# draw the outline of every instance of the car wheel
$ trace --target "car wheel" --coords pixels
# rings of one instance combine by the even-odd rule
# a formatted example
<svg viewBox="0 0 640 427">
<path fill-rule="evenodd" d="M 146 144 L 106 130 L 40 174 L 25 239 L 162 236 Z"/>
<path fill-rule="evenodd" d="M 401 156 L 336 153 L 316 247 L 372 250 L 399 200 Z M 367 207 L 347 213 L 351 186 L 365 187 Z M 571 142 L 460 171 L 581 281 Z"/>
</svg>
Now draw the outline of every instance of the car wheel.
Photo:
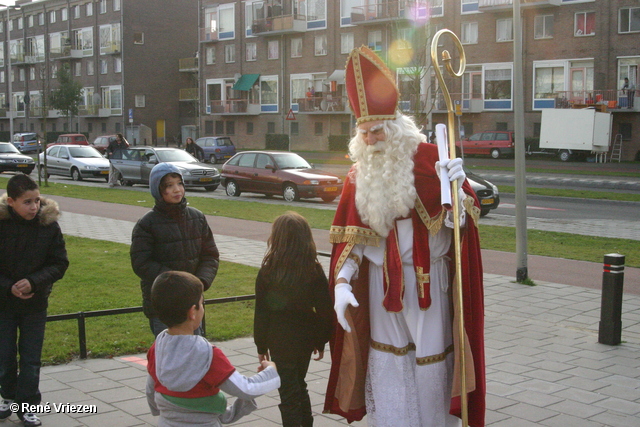
<svg viewBox="0 0 640 427">
<path fill-rule="evenodd" d="M 289 183 L 284 185 L 283 192 L 283 197 L 285 201 L 290 202 L 297 201 L 300 199 L 296 185 L 292 183 Z"/>
<path fill-rule="evenodd" d="M 323 196 L 325 197 L 321 197 L 321 198 L 324 202 L 329 203 L 335 200 L 336 198 L 336 196 Z"/>
<path fill-rule="evenodd" d="M 205 186 L 205 191 L 210 192 L 211 192 L 215 191 L 218 187 L 218 185 L 215 185 L 211 186 Z"/>
<path fill-rule="evenodd" d="M 231 180 L 227 182 L 226 187 L 226 194 L 231 197 L 236 197 L 240 196 L 241 192 L 237 184 L 234 180 Z"/>
<path fill-rule="evenodd" d="M 77 181 L 82 181 L 82 177 L 78 169 L 77 168 L 73 168 L 71 172 L 71 174 L 72 180 Z"/>
<path fill-rule="evenodd" d="M 29 169 L 31 170 L 23 170 L 22 173 L 26 175 L 30 175 L 32 173 L 33 169 Z"/>
<path fill-rule="evenodd" d="M 560 150 L 558 154 L 559 158 L 562 162 L 566 162 L 570 160 L 571 156 L 570 152 L 566 150 Z"/>
<path fill-rule="evenodd" d="M 45 179 L 45 170 L 44 166 L 39 166 L 39 175 L 41 179 Z M 49 178 L 50 176 L 50 174 L 46 174 L 46 178 Z"/>
<path fill-rule="evenodd" d="M 492 149 L 490 153 L 491 157 L 495 159 L 498 159 L 500 156 L 500 150 L 498 149 Z"/>
<path fill-rule="evenodd" d="M 105 177 L 105 180 L 108 184 L 109 180 L 109 177 L 107 177 L 109 176 Z"/>
<path fill-rule="evenodd" d="M 481 209 L 480 216 L 481 217 L 483 217 L 487 215 L 490 211 L 490 209 Z"/>
<path fill-rule="evenodd" d="M 209 160 L 210 163 L 212 164 L 216 164 L 217 162 L 217 160 L 214 154 L 211 154 Z"/>
</svg>

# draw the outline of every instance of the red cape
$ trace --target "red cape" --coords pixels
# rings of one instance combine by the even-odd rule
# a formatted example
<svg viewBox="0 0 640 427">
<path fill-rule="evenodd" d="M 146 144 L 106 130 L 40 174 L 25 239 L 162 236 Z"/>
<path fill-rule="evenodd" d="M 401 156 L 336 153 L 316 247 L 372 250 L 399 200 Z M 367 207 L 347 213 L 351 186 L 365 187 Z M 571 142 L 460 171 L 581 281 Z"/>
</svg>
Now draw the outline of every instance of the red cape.
<svg viewBox="0 0 640 427">
<path fill-rule="evenodd" d="M 354 294 L 360 305 L 356 308 L 349 306 L 346 315 L 352 327 L 352 333 L 346 334 L 340 325 L 336 323 L 330 344 L 331 348 L 332 364 L 325 401 L 324 412 L 338 414 L 346 418 L 349 423 L 363 418 L 366 413 L 364 401 L 364 389 L 369 345 L 368 264 L 366 258 L 361 265 L 358 279 L 351 282 Z M 479 204 L 469 183 L 465 182 L 462 190 L 473 199 L 474 207 L 467 206 L 467 222 L 462 235 L 461 260 L 465 331 L 469 341 L 469 350 L 473 356 L 473 369 L 475 373 L 475 390 L 468 394 L 468 417 L 470 427 L 484 427 L 486 384 L 485 375 L 483 277 L 477 222 L 479 215 Z M 355 186 L 350 173 L 347 177 L 331 231 L 333 246 L 330 271 L 330 290 L 333 298 L 336 275 L 355 244 L 360 243 L 377 245 L 378 235 L 361 221 L 355 206 Z M 414 157 L 414 168 L 415 184 L 419 198 L 416 208 L 419 217 L 430 232 L 436 232 L 442 224 L 444 211 L 440 203 L 440 182 L 435 171 L 435 163 L 438 159 L 436 145 L 421 143 Z M 459 396 L 451 399 L 451 413 L 460 417 L 461 409 L 461 400 Z M 455 264 L 451 262 L 451 277 L 454 277 Z M 453 244 L 449 255 L 454 258 Z"/>
</svg>

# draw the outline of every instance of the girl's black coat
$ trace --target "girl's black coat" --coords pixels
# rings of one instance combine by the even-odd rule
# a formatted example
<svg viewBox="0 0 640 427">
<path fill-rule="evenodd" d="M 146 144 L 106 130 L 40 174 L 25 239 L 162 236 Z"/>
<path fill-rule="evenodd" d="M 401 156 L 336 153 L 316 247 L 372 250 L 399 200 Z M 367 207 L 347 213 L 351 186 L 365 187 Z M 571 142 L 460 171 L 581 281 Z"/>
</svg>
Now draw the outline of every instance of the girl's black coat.
<svg viewBox="0 0 640 427">
<path fill-rule="evenodd" d="M 289 285 L 273 283 L 261 268 L 256 281 L 256 302 L 254 322 L 254 340 L 259 354 L 266 354 L 268 349 L 272 358 L 281 360 L 294 358 L 310 354 L 314 349 L 323 350 L 330 337 L 333 318 L 332 300 L 329 294 L 327 279 L 321 265 L 317 264 L 315 270 L 311 272 L 303 283 L 297 283 Z"/>
</svg>

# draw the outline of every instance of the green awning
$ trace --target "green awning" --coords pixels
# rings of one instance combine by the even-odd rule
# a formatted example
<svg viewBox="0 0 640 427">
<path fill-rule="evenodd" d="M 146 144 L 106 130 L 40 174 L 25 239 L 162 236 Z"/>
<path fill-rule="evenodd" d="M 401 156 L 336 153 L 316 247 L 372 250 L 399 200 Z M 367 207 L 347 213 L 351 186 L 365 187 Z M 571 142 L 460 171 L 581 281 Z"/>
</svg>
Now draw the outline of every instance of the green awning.
<svg viewBox="0 0 640 427">
<path fill-rule="evenodd" d="M 259 77 L 259 74 L 243 74 L 237 81 L 232 88 L 234 90 L 245 91 L 249 91 L 253 86 Z"/>
</svg>

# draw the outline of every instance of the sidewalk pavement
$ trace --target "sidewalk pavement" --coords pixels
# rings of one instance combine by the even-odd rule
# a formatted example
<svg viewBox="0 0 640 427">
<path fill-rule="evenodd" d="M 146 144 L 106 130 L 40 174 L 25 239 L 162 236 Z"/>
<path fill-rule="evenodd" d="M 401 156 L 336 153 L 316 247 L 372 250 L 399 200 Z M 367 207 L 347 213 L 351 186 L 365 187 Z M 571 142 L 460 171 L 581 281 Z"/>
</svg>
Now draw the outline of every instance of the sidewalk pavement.
<svg viewBox="0 0 640 427">
<path fill-rule="evenodd" d="M 600 312 L 600 291 L 541 281 L 535 288 L 514 283 L 513 277 L 485 273 L 485 320 L 487 372 L 487 426 L 503 427 L 554 426 L 563 427 L 640 426 L 640 295 L 623 294 L 622 344 L 614 347 L 597 343 Z M 67 364 L 44 367 L 41 374 L 41 388 L 44 403 L 49 403 L 51 413 L 40 414 L 46 427 L 105 426 L 115 427 L 155 425 L 158 420 L 149 414 L 144 393 L 146 375 L 144 354 L 108 359 L 77 360 Z M 65 234 L 128 243 L 134 222 L 66 212 L 60 223 Z M 330 366 L 328 351 L 323 361 L 312 363 L 307 377 L 316 427 L 347 425 L 340 417 L 322 414 L 323 398 Z M 215 235 L 223 260 L 259 267 L 266 247 L 265 241 L 224 235 Z M 257 357 L 252 338 L 241 338 L 217 344 L 242 374 L 251 375 L 257 368 Z M 236 424 L 245 426 L 266 427 L 280 425 L 277 391 L 258 398 L 259 409 Z M 55 409 L 54 405 L 88 405 L 83 413 L 71 413 L 68 407 Z M 4 425 L 21 425 L 13 414 Z M 352 425 L 364 426 L 366 420 Z"/>
</svg>

